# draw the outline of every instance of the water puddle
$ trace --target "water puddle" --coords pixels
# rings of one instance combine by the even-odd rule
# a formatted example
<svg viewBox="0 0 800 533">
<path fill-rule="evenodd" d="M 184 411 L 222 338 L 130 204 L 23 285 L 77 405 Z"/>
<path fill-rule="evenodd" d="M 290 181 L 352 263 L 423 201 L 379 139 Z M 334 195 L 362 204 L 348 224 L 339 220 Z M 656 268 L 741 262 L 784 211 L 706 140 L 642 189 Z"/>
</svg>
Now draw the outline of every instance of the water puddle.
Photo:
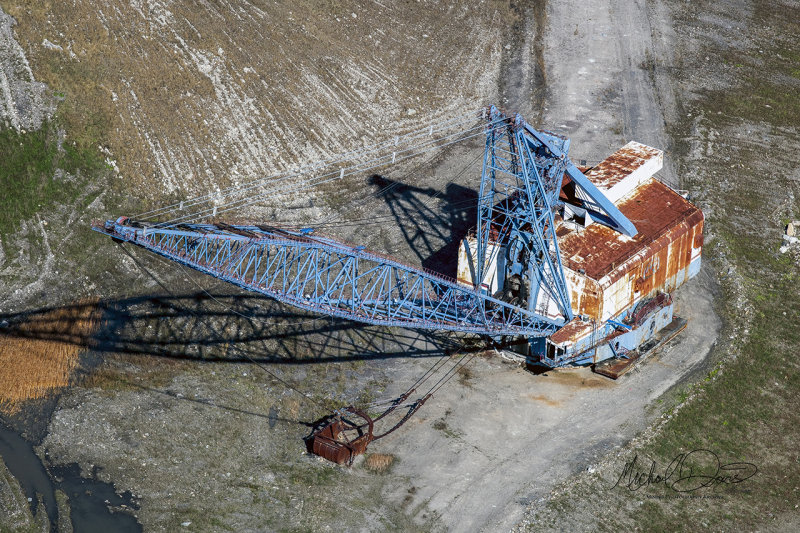
<svg viewBox="0 0 800 533">
<path fill-rule="evenodd" d="M 32 513 L 38 513 L 40 502 L 49 520 L 51 531 L 56 531 L 59 517 L 56 490 L 60 490 L 67 495 L 73 531 L 79 532 L 105 532 L 140 533 L 142 529 L 136 518 L 126 511 L 139 509 L 130 493 L 117 494 L 112 484 L 106 483 L 93 478 L 81 478 L 80 467 L 76 464 L 52 467 L 50 474 L 36 454 L 32 445 L 17 432 L 0 421 L 0 452 L 10 473 L 17 479 L 30 503 Z"/>
<path fill-rule="evenodd" d="M 51 469 L 58 488 L 68 495 L 71 519 L 74 531 L 103 533 L 111 531 L 119 533 L 137 533 L 142 531 L 141 526 L 132 515 L 128 514 L 125 509 L 134 510 L 139 508 L 133 500 L 131 493 L 127 491 L 120 495 L 116 493 L 113 485 L 99 481 L 94 478 L 88 479 L 80 476 L 80 467 L 76 464 L 55 467 Z"/>
<path fill-rule="evenodd" d="M 38 512 L 39 498 L 44 506 L 51 525 L 57 523 L 58 513 L 54 484 L 39 458 L 35 453 L 31 444 L 3 423 L 0 423 L 0 452 L 10 473 L 17 479 L 30 503 L 32 512 Z"/>
</svg>

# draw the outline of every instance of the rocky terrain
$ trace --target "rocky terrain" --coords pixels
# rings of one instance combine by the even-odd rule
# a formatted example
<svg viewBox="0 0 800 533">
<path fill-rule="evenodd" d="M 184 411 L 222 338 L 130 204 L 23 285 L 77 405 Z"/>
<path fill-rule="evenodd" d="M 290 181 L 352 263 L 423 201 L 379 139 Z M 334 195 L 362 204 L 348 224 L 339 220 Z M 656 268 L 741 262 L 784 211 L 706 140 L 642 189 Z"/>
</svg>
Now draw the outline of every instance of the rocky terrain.
<svg viewBox="0 0 800 533">
<path fill-rule="evenodd" d="M 678 2 L 402 2 L 122 1 L 39 3 L 2 0 L 3 147 L 38 186 L 6 200 L 20 209 L 0 220 L 0 318 L 13 326 L 41 307 L 70 307 L 80 298 L 97 297 L 105 319 L 67 390 L 3 416 L 6 430 L 35 444 L 24 457 L 47 469 L 53 487 L 31 517 L 14 476 L 3 473 L 0 500 L 12 510 L 0 518 L 2 528 L 25 530 L 51 526 L 68 531 L 88 507 L 98 523 L 150 530 L 421 530 L 586 529 L 651 529 L 760 527 L 759 514 L 768 504 L 779 526 L 787 526 L 797 493 L 778 491 L 755 503 L 759 489 L 796 486 L 797 460 L 761 419 L 792 427 L 777 407 L 756 412 L 740 408 L 749 391 L 782 406 L 796 403 L 797 368 L 782 358 L 798 340 L 782 327 L 777 340 L 764 334 L 765 323 L 797 324 L 796 257 L 763 251 L 764 235 L 779 245 L 781 221 L 797 217 L 796 101 L 784 95 L 798 88 L 792 19 L 758 2 L 688 5 Z M 491 351 L 475 358 L 405 426 L 369 449 L 390 458 L 388 468 L 362 458 L 351 468 L 336 467 L 306 453 L 302 440 L 314 420 L 343 404 L 394 397 L 466 340 L 452 336 L 365 326 L 298 313 L 133 249 L 126 251 L 88 230 L 89 220 L 139 212 L 364 146 L 492 102 L 523 112 L 533 124 L 570 136 L 573 159 L 597 162 L 631 139 L 667 150 L 663 180 L 690 193 L 709 219 L 703 272 L 678 293 L 678 313 L 690 319 L 688 330 L 637 371 L 615 383 L 581 369 L 534 376 Z M 432 268 L 447 268 L 452 238 L 471 225 L 475 213 L 463 204 L 478 195 L 480 138 L 383 172 L 396 186 L 381 196 L 365 177 L 265 201 L 246 216 L 308 222 L 334 219 L 336 235 Z M 691 500 L 638 500 L 623 492 L 596 492 L 637 449 L 660 460 L 700 445 L 758 463 L 762 475 L 751 493 L 726 493 L 724 502 L 703 512 L 686 510 Z M 85 482 L 106 499 L 87 503 L 73 487 Z M 775 443 L 756 454 L 752 426 Z M 758 380 L 750 366 L 736 367 L 762 347 Z M 756 511 L 735 515 L 732 509 L 744 502 Z M 763 146 L 784 148 L 764 158 Z M 718 395 L 730 386 L 739 399 Z M 33 152 L 48 164 L 32 165 Z M 772 72 L 762 83 L 756 72 Z"/>
</svg>

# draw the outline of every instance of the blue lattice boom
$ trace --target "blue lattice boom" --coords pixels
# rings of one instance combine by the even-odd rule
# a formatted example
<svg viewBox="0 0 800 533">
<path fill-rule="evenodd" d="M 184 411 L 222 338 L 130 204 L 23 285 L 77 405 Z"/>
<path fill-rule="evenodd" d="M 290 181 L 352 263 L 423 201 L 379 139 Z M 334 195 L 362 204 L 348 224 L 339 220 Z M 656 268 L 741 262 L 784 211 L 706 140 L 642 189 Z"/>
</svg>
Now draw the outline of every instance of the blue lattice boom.
<svg viewBox="0 0 800 533">
<path fill-rule="evenodd" d="M 498 300 L 471 287 L 466 287 L 435 273 L 405 265 L 395 260 L 322 236 L 315 235 L 309 230 L 293 231 L 257 225 L 191 224 L 164 227 L 121 217 L 117 220 L 93 224 L 93 229 L 117 240 L 134 244 L 189 267 L 250 290 L 306 310 L 372 324 L 381 325 L 467 332 L 491 336 L 545 336 L 557 330 L 565 321 L 542 317 L 532 311 Z"/>
<path fill-rule="evenodd" d="M 519 114 L 507 115 L 493 106 L 484 110 L 486 140 L 476 230 L 478 240 L 472 286 L 464 285 L 433 272 L 405 265 L 398 261 L 315 233 L 311 229 L 297 230 L 261 225 L 234 225 L 224 224 L 133 221 L 126 217 L 93 224 L 93 229 L 120 241 L 129 242 L 204 273 L 305 310 L 372 324 L 474 333 L 494 337 L 507 336 L 546 337 L 573 318 L 555 231 L 554 212 L 565 173 L 585 192 L 587 207 L 604 215 L 611 226 L 628 235 L 636 235 L 636 228 L 568 159 L 569 139 L 532 128 Z M 504 253 L 504 283 L 495 294 L 488 294 L 486 280 L 498 253 Z M 339 172 L 339 180 L 346 173 L 343 166 Z M 157 211 L 170 213 L 170 207 Z M 392 163 L 397 153 L 390 153 Z"/>
<path fill-rule="evenodd" d="M 553 207 L 557 200 L 563 178 L 569 141 L 557 136 L 536 131 L 528 126 L 519 114 L 509 118 L 492 106 L 489 117 L 478 213 L 478 251 L 477 278 L 482 284 L 491 258 L 489 243 L 507 243 L 510 275 L 519 275 L 528 282 L 529 290 L 522 298 L 528 309 L 544 315 L 552 300 L 565 322 L 572 318 L 571 306 L 560 259 L 553 217 Z"/>
</svg>

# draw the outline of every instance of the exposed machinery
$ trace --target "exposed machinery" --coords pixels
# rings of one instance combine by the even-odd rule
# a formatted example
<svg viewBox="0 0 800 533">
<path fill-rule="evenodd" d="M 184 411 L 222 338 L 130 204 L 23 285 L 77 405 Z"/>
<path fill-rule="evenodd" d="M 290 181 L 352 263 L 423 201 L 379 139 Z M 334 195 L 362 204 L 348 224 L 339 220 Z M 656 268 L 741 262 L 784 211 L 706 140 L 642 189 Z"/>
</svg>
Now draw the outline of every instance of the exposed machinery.
<svg viewBox="0 0 800 533">
<path fill-rule="evenodd" d="M 534 276 L 519 277 L 519 257 L 526 251 L 513 236 L 505 239 L 501 230 L 488 237 L 480 229 L 465 239 L 459 257 L 459 282 L 469 286 L 473 283 L 473 252 L 483 246 L 491 249 L 489 273 L 478 279 L 501 299 L 533 303 L 540 314 L 549 318 L 567 317 L 566 323 L 551 335 L 532 338 L 520 346 L 531 362 L 550 367 L 596 363 L 612 358 L 631 359 L 653 344 L 663 330 L 662 341 L 686 324 L 674 319 L 671 292 L 699 272 L 703 240 L 703 213 L 683 196 L 653 177 L 663 164 L 663 152 L 635 142 L 631 142 L 595 166 L 580 170 L 568 164 L 558 191 L 558 198 L 552 202 L 555 237 L 549 247 L 559 260 L 558 273 L 566 288 L 568 305 L 536 294 L 527 284 L 536 285 Z M 612 204 L 616 210 L 602 207 L 601 200 Z"/>
<path fill-rule="evenodd" d="M 596 362 L 632 351 L 672 320 L 671 300 L 658 294 L 668 294 L 699 271 L 702 242 L 703 212 L 653 176 L 663 162 L 663 152 L 632 142 L 595 167 L 581 171 L 568 158 L 569 141 L 554 134 L 538 131 L 517 115 L 508 116 L 493 107 L 484 111 L 486 141 L 475 231 L 465 239 L 460 251 L 457 281 L 319 234 L 313 228 L 293 229 L 261 225 L 189 222 L 185 216 L 165 223 L 121 218 L 93 224 L 93 229 L 121 241 L 130 242 L 205 273 L 303 309 L 372 324 L 469 332 L 495 338 L 518 339 L 516 346 L 534 362 L 550 367 Z M 390 161 L 377 159 L 382 164 L 397 160 L 397 155 L 412 153 L 415 147 L 401 148 L 395 140 Z M 342 168 L 337 179 L 361 169 Z M 217 205 L 200 215 L 217 215 Z"/>
<path fill-rule="evenodd" d="M 134 219 L 126 217 L 93 224 L 93 229 L 119 241 L 128 242 L 215 277 L 308 311 L 374 324 L 480 334 L 524 354 L 528 363 L 550 368 L 633 358 L 640 347 L 652 344 L 662 330 L 677 331 L 671 293 L 700 270 L 703 213 L 688 200 L 654 177 L 663 162 L 663 152 L 632 141 L 595 167 L 577 168 L 568 157 L 569 139 L 534 129 L 519 115 L 505 114 L 494 107 L 482 110 L 483 124 L 475 128 L 474 116 L 450 120 L 293 174 L 275 177 L 184 202 Z M 475 229 L 461 242 L 456 280 L 318 233 L 315 229 L 256 224 L 219 223 L 218 213 L 254 204 L 261 195 L 291 192 L 294 181 L 306 187 L 364 172 L 478 135 L 486 136 Z M 348 424 L 341 417 L 323 427 L 318 445 L 325 447 L 349 430 L 360 434 L 354 442 L 371 441 L 372 427 Z M 338 460 L 351 453 L 340 446 L 330 454 Z M 304 178 L 320 168 L 328 169 L 318 177 Z"/>
</svg>

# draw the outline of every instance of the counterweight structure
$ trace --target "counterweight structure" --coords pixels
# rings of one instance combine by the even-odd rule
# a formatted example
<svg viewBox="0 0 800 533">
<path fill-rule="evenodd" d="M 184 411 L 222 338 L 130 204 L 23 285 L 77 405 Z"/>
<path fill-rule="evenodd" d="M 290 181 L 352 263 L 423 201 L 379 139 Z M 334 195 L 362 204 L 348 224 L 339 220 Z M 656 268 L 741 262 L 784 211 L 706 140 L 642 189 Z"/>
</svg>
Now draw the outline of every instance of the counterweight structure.
<svg viewBox="0 0 800 533">
<path fill-rule="evenodd" d="M 632 178 L 603 181 L 581 171 L 568 159 L 569 141 L 557 135 L 536 130 L 517 115 L 507 115 L 493 107 L 483 111 L 485 146 L 475 231 L 464 240 L 459 256 L 458 281 L 317 233 L 312 228 L 292 229 L 261 225 L 237 225 L 177 221 L 165 222 L 136 220 L 125 217 L 93 224 L 93 229 L 120 241 L 132 243 L 169 259 L 250 290 L 306 310 L 372 324 L 476 333 L 497 340 L 514 339 L 531 362 L 552 366 L 592 362 L 616 356 L 645 338 L 640 333 L 615 348 L 609 340 L 640 329 L 643 324 L 657 332 L 672 315 L 671 298 L 660 297 L 693 275 L 699 267 L 699 247 L 702 243 L 702 212 L 694 223 L 685 220 L 689 203 L 646 173 L 655 166 L 650 164 Z M 627 272 L 640 272 L 639 263 L 648 262 L 651 274 L 658 271 L 652 248 L 675 221 L 690 229 L 692 243 L 680 264 L 690 261 L 679 281 L 674 275 L 668 283 L 639 282 L 639 292 L 629 298 L 618 298 L 620 305 L 588 305 L 587 291 L 604 303 L 609 283 L 633 279 L 627 275 L 614 278 L 620 264 L 629 263 Z M 624 202 L 644 184 L 657 189 L 650 202 L 676 203 L 684 210 L 657 228 Z M 599 279 L 601 258 L 590 265 L 588 252 L 572 253 L 590 232 L 595 246 L 609 245 L 622 251 L 613 258 L 614 266 Z M 390 155 L 378 161 L 395 162 L 400 151 L 390 147 Z M 679 231 L 660 244 L 669 250 Z M 629 167 L 644 160 L 635 153 Z M 653 327 L 649 321 L 655 312 L 660 318 Z M 674 264 L 668 252 L 663 265 Z M 637 225 L 648 228 L 644 235 L 637 230 Z"/>
</svg>

